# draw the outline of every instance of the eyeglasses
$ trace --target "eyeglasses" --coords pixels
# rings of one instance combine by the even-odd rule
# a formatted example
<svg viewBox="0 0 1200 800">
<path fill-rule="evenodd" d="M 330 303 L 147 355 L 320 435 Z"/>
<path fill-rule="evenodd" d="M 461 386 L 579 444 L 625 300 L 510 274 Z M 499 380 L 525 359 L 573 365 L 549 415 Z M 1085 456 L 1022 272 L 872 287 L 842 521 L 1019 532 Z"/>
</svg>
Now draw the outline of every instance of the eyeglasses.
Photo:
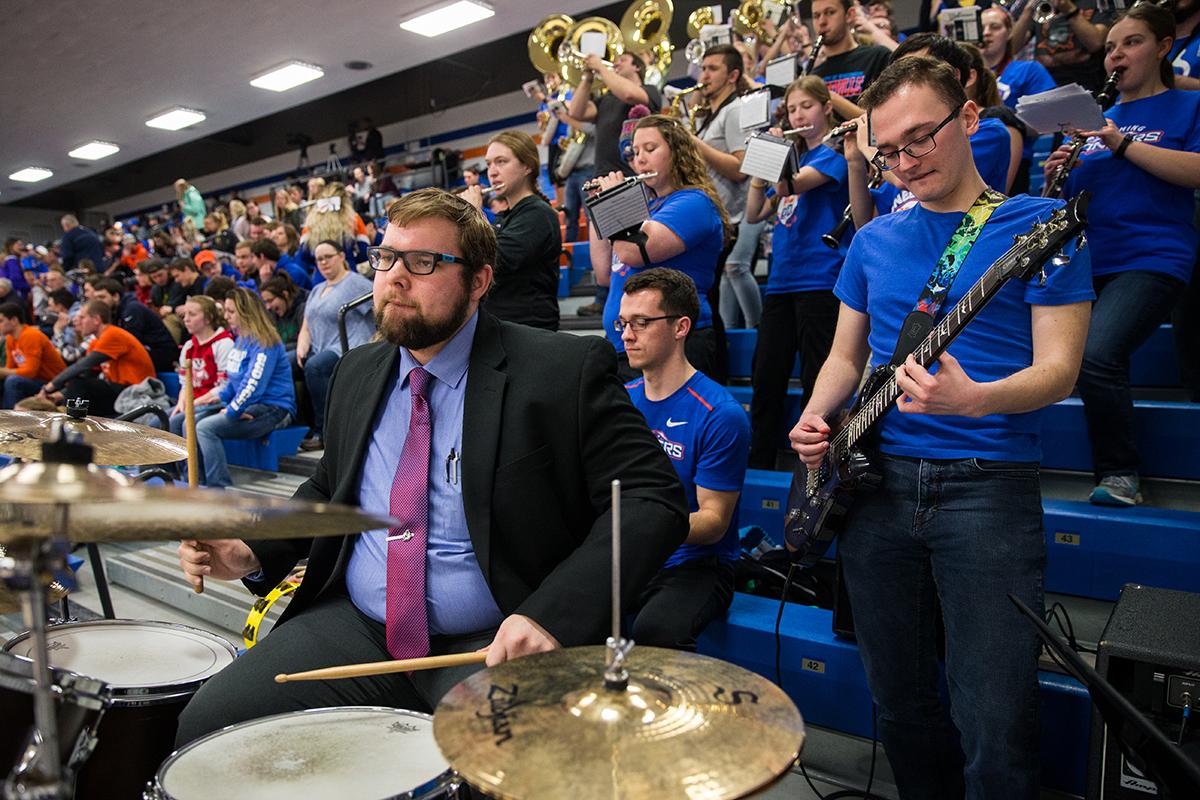
<svg viewBox="0 0 1200 800">
<path fill-rule="evenodd" d="M 334 254 L 321 255 L 315 256 L 315 261 L 319 263 L 323 263 L 334 259 L 338 257 L 339 253 L 332 253 Z"/>
<path fill-rule="evenodd" d="M 367 247 L 367 260 L 372 269 L 381 272 L 389 271 L 395 264 L 398 258 L 402 259 L 408 272 L 415 275 L 427 275 L 433 273 L 438 262 L 467 263 L 465 259 L 454 255 L 429 251 L 419 250 L 400 251 L 386 246 Z"/>
<path fill-rule="evenodd" d="M 631 329 L 636 333 L 644 332 L 649 326 L 651 322 L 662 320 L 672 320 L 681 318 L 683 315 L 664 315 L 655 317 L 638 317 L 628 320 L 624 320 L 619 318 L 613 321 L 613 328 L 618 334 L 622 334 L 627 327 Z"/>
<path fill-rule="evenodd" d="M 906 153 L 912 158 L 920 158 L 932 152 L 936 147 L 935 137 L 937 133 L 959 115 L 962 106 L 956 108 L 929 133 L 913 140 L 897 150 L 889 152 L 878 151 L 872 159 L 872 163 L 883 172 L 893 169 L 900 164 L 900 153 Z"/>
</svg>

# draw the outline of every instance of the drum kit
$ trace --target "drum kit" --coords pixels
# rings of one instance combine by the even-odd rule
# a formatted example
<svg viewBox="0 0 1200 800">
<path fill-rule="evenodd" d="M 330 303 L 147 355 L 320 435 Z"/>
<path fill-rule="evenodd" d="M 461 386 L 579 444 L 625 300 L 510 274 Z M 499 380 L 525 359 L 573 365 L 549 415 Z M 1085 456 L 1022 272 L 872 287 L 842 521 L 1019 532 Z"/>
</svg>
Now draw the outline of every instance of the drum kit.
<svg viewBox="0 0 1200 800">
<path fill-rule="evenodd" d="M 640 646 L 620 637 L 619 573 L 613 575 L 613 633 L 606 645 L 564 649 L 519 658 L 475 673 L 448 692 L 432 716 L 402 709 L 359 706 L 313 709 L 251 720 L 210 734 L 172 752 L 179 713 L 203 682 L 238 657 L 234 647 L 219 637 L 183 625 L 127 619 L 47 624 L 47 590 L 66 575 L 65 553 L 72 543 L 235 537 L 261 539 L 350 534 L 385 527 L 390 520 L 344 506 L 141 484 L 96 464 L 156 464 L 178 457 L 184 440 L 149 427 L 55 414 L 0 412 L 0 454 L 42 459 L 0 469 L 0 585 L 19 600 L 28 631 L 6 643 L 0 653 L 0 763 L 13 765 L 3 785 L 3 800 L 142 797 L 148 800 L 187 800 L 212 797 L 381 798 L 444 800 L 482 796 L 496 798 L 729 798 L 753 796 L 780 778 L 797 760 L 805 738 L 804 724 L 793 702 L 776 685 L 738 666 L 695 654 Z M 276 681 L 342 677 L 422 668 L 408 661 L 331 668 L 337 675 L 278 675 Z M 613 532 L 620 531 L 620 489 L 613 481 Z M 620 564 L 620 537 L 613 535 L 613 564 Z M 484 654 L 459 654 L 449 659 L 482 661 Z M 41 439 L 40 454 L 28 440 Z"/>
</svg>

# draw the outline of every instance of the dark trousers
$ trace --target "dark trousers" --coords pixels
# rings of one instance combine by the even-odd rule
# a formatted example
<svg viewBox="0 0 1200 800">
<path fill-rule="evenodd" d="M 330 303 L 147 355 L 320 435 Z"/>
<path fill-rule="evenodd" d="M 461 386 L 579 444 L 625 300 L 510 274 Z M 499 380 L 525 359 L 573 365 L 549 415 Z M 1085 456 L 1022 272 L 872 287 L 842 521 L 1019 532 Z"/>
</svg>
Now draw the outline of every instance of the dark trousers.
<svg viewBox="0 0 1200 800">
<path fill-rule="evenodd" d="M 128 385 L 112 383 L 97 376 L 87 375 L 81 375 L 68 382 L 62 390 L 65 400 L 72 400 L 83 399 L 89 402 L 89 414 L 97 416 L 112 417 L 116 416 L 115 407 L 115 400 Z"/>
<path fill-rule="evenodd" d="M 789 378 L 798 353 L 800 358 L 800 377 L 806 403 L 812 392 L 819 370 L 828 356 L 835 331 L 840 303 L 831 291 L 812 291 L 767 295 L 764 301 L 752 369 L 751 436 L 750 468 L 774 469 L 783 426 L 796 421 L 783 419 Z"/>
<path fill-rule="evenodd" d="M 481 664 L 370 677 L 329 681 L 309 681 L 275 684 L 274 675 L 326 667 L 392 659 L 386 648 L 385 626 L 362 614 L 343 591 L 317 601 L 315 605 L 285 622 L 203 685 L 181 714 L 176 742 L 177 748 L 219 728 L 261 717 L 313 708 L 352 705 L 386 706 L 429 713 L 452 687 L 481 668 Z M 453 637 L 431 636 L 431 655 L 472 652 L 491 643 L 495 630 Z"/>
<path fill-rule="evenodd" d="M 674 567 L 658 571 L 640 596 L 639 607 L 631 631 L 632 638 L 637 644 L 683 650 L 696 651 L 696 638 L 710 622 L 727 614 L 734 592 L 734 570 L 732 564 L 719 561 L 715 556 L 687 561 Z"/>
<path fill-rule="evenodd" d="M 878 460 L 884 479 L 878 490 L 859 494 L 838 544 L 858 642 L 871 691 L 879 708 L 879 729 L 901 798 L 929 800 L 1033 800 L 1039 796 L 1038 697 L 1037 666 L 1040 643 L 1034 630 L 1006 597 L 1011 592 L 1040 614 L 1043 606 L 1044 539 L 1037 463 L 966 460 L 936 462 L 885 456 Z M 939 695 L 936 620 L 939 607 L 945 621 L 945 669 L 950 705 L 948 716 Z"/>
<path fill-rule="evenodd" d="M 1192 279 L 1184 291 L 1172 315 L 1172 323 L 1181 383 L 1188 392 L 1190 402 L 1200 402 L 1200 254 L 1198 254 L 1197 263 L 1193 270 Z"/>
<path fill-rule="evenodd" d="M 1097 481 L 1107 476 L 1136 473 L 1139 462 L 1134 431 L 1134 413 L 1129 373 L 1131 356 L 1168 317 L 1184 287 L 1179 280 L 1165 274 L 1138 270 L 1097 277 L 1094 284 L 1097 298 L 1092 310 L 1090 325 L 1077 387 L 1083 403 L 1093 455 L 1095 477 Z"/>
</svg>

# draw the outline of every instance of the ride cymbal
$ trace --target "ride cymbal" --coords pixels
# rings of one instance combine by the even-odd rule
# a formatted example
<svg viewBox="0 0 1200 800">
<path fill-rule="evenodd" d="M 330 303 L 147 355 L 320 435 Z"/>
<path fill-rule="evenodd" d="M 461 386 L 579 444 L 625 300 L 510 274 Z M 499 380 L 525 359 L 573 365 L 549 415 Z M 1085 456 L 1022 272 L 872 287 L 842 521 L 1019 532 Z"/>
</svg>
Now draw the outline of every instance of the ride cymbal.
<svg viewBox="0 0 1200 800">
<path fill-rule="evenodd" d="M 185 459 L 187 455 L 184 439 L 168 432 L 140 424 L 90 416 L 75 417 L 67 413 L 7 410 L 0 412 L 0 454 L 30 460 L 40 460 L 42 456 L 42 444 L 51 440 L 53 425 L 60 421 L 64 431 L 81 435 L 84 443 L 94 448 L 93 463 L 103 466 L 131 466 L 170 463 Z"/>
<path fill-rule="evenodd" d="M 558 650 L 519 658 L 474 674 L 456 686 L 442 700 L 434 715 L 434 735 L 445 758 L 464 779 L 493 797 L 519 799 L 568 796 L 575 800 L 737 798 L 769 784 L 792 766 L 806 738 L 802 718 L 792 701 L 776 685 L 741 667 L 697 654 L 636 646 L 627 661 L 628 688 L 608 690 L 604 678 L 606 648 L 595 646 Z"/>
</svg>

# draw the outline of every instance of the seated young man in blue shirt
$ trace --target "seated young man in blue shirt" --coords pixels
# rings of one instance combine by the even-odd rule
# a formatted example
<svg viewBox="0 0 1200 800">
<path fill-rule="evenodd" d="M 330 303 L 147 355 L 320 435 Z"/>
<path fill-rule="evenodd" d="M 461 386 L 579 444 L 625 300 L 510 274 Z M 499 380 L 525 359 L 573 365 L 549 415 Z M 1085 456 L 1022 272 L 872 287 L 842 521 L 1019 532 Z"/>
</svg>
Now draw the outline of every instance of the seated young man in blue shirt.
<svg viewBox="0 0 1200 800">
<path fill-rule="evenodd" d="M 910 355 L 894 372 L 902 397 L 878 423 L 880 487 L 855 496 L 838 545 L 859 645 L 871 689 L 879 708 L 879 728 L 901 797 L 959 797 L 1031 800 L 1039 796 L 1037 665 L 1040 645 L 1035 631 L 1006 598 L 1010 592 L 1040 612 L 1043 604 L 1044 539 L 1038 466 L 1041 456 L 1039 410 L 1068 396 L 1079 371 L 1093 296 L 1090 259 L 1071 245 L 1062 264 L 1046 265 L 1046 282 L 1009 280 L 927 371 Z M 1022 195 L 1008 199 L 990 194 L 972 158 L 970 136 L 978 126 L 978 113 L 949 65 L 914 55 L 892 63 L 861 97 L 876 148 L 868 154 L 879 168 L 893 170 L 919 201 L 913 208 L 876 218 L 855 234 L 834 290 L 841 301 L 835 339 L 803 414 L 791 434 L 793 446 L 808 467 L 818 467 L 829 446 L 830 424 L 857 389 L 869 356 L 873 365 L 890 363 L 902 327 L 938 264 L 960 265 L 940 309 L 947 314 L 1019 235 L 1050 216 L 1061 202 Z M 935 620 L 939 605 L 945 621 L 945 666 L 951 710 L 947 716 L 939 695 Z M 969 209 L 979 235 L 965 255 L 959 230 Z"/>
<path fill-rule="evenodd" d="M 617 326 L 632 368 L 641 370 L 644 377 L 626 386 L 634 405 L 641 411 L 683 483 L 690 511 L 688 536 L 642 592 L 631 636 L 638 644 L 694 650 L 697 636 L 710 621 L 726 614 L 734 591 L 734 566 L 739 554 L 737 505 L 748 462 L 750 427 L 746 412 L 727 390 L 691 366 L 685 355 L 685 341 L 701 311 L 693 280 L 680 270 L 655 268 L 635 274 L 624 284 Z"/>
</svg>

